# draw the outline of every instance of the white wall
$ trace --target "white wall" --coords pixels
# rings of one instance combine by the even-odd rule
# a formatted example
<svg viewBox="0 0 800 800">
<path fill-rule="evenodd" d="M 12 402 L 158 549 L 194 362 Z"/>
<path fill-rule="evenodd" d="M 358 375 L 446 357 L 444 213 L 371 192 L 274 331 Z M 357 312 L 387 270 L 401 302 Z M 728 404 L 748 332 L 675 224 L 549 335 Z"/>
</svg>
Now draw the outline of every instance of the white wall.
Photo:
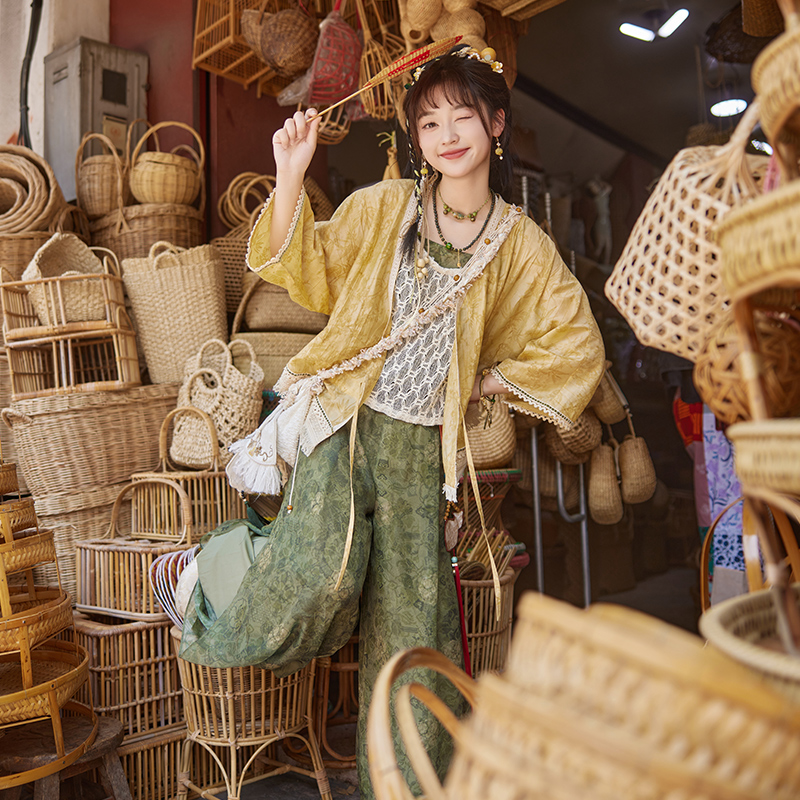
<svg viewBox="0 0 800 800">
<path fill-rule="evenodd" d="M 31 65 L 28 94 L 29 124 L 33 150 L 43 153 L 44 129 L 44 56 L 81 36 L 105 42 L 109 41 L 109 0 L 44 0 L 37 42 Z M 31 9 L 30 0 L 0 0 L 0 143 L 15 142 L 19 130 L 20 76 L 27 43 Z"/>
</svg>

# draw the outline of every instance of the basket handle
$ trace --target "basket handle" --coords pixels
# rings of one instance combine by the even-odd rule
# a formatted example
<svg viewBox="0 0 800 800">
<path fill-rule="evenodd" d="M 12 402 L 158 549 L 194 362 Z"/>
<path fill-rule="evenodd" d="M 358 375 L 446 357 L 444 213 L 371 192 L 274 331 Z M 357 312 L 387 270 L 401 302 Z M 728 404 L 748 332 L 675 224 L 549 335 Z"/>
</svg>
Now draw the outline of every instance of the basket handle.
<svg viewBox="0 0 800 800">
<path fill-rule="evenodd" d="M 105 273 L 117 277 L 121 277 L 121 268 L 116 253 L 108 248 L 99 246 L 91 246 L 90 250 L 95 253 L 103 253 L 106 257 L 100 260 L 102 261 Z M 109 265 L 111 265 L 111 269 L 109 269 Z"/>
<path fill-rule="evenodd" d="M 382 668 L 375 683 L 368 716 L 367 737 L 370 754 L 370 772 L 378 797 L 411 799 L 412 795 L 398 768 L 394 742 L 391 731 L 391 688 L 399 677 L 409 670 L 418 667 L 430 669 L 448 678 L 473 707 L 475 702 L 475 681 L 442 654 L 432 649 L 419 647 L 402 651 L 394 655 Z M 410 696 L 415 696 L 427 705 L 451 735 L 458 736 L 459 723 L 439 699 L 423 687 L 411 685 L 403 694 L 398 694 L 397 723 L 410 763 L 420 782 L 425 796 L 433 800 L 445 797 L 442 788 L 419 738 L 410 704 Z"/>
<path fill-rule="evenodd" d="M 707 611 L 710 606 L 710 593 L 708 583 L 708 576 L 711 546 L 716 528 L 723 516 L 737 504 L 744 499 L 743 496 L 739 496 L 730 502 L 718 513 L 708 529 L 702 545 L 700 556 L 700 592 L 701 612 Z"/>
<path fill-rule="evenodd" d="M 150 127 L 140 139 L 137 144 L 129 162 L 132 170 L 145 143 L 150 136 L 155 134 L 157 131 L 170 126 L 181 128 L 191 133 L 197 143 L 199 156 L 198 169 L 202 173 L 205 163 L 205 149 L 201 138 L 198 132 L 190 126 L 178 121 L 165 121 Z"/>
<path fill-rule="evenodd" d="M 133 120 L 128 126 L 126 137 L 126 144 L 124 158 L 126 169 L 130 166 L 131 147 L 132 134 L 137 124 L 142 123 L 146 124 L 146 130 L 152 127 L 151 123 L 144 116 Z M 154 134 L 154 136 L 156 147 L 160 149 L 160 143 L 157 134 Z"/>
<path fill-rule="evenodd" d="M 217 430 L 212 418 L 205 412 L 198 408 L 191 406 L 181 406 L 169 412 L 162 423 L 159 436 L 159 451 L 160 467 L 166 474 L 169 466 L 174 469 L 176 465 L 169 460 L 167 443 L 170 421 L 180 413 L 187 413 L 196 415 L 204 421 L 208 427 L 210 435 L 212 451 L 212 461 L 206 469 L 198 471 L 216 471 L 220 470 L 219 459 L 219 447 Z"/>
<path fill-rule="evenodd" d="M 750 135 L 758 120 L 760 111 L 758 98 L 754 98 L 740 119 L 728 143 L 719 147 L 717 157 L 718 167 L 709 178 L 704 181 L 704 185 L 714 187 L 721 178 L 728 190 L 739 184 L 745 185 L 750 193 L 757 194 L 761 193 L 747 165 L 746 145 L 749 140 Z"/>
<path fill-rule="evenodd" d="M 257 358 L 253 347 L 246 339 L 237 339 L 231 341 L 227 348 L 232 358 L 233 356 L 234 348 L 240 349 L 244 349 L 249 360 L 251 366 L 257 362 Z M 244 374 L 244 370 L 238 370 Z"/>
<path fill-rule="evenodd" d="M 125 167 L 117 152 L 116 148 L 109 138 L 100 133 L 94 132 L 87 132 L 82 138 L 76 153 L 75 168 L 75 178 L 76 194 L 79 183 L 80 168 L 82 164 L 85 145 L 93 139 L 97 139 L 109 152 L 113 156 L 113 161 L 117 174 L 118 193 L 122 196 Z"/>
<path fill-rule="evenodd" d="M 192 544 L 191 536 L 192 520 L 192 506 L 188 495 L 180 484 L 166 477 L 152 476 L 128 483 L 118 493 L 113 506 L 109 527 L 101 538 L 106 539 L 114 539 L 122 502 L 126 494 L 136 487 L 149 483 L 165 485 L 174 489 L 178 495 L 181 512 L 182 532 L 178 544 L 182 543 L 185 539 L 188 545 Z"/>
<path fill-rule="evenodd" d="M 259 278 L 259 281 L 253 281 L 244 293 L 237 309 L 232 326 L 231 337 L 238 333 L 243 319 L 248 302 L 255 292 L 261 282 Z"/>
<path fill-rule="evenodd" d="M 0 410 L 0 416 L 7 427 L 13 430 L 14 424 L 21 424 L 28 425 L 33 424 L 33 418 L 10 407 Z"/>
<path fill-rule="evenodd" d="M 221 352 L 225 354 L 225 363 L 226 367 L 232 365 L 232 355 L 227 344 L 219 339 L 213 338 L 205 341 L 198 350 L 195 356 L 195 372 L 205 369 L 202 365 L 202 361 L 208 347 L 214 345 L 218 346 Z"/>
<path fill-rule="evenodd" d="M 61 232 L 59 233 L 67 232 L 74 233 L 88 242 L 90 238 L 89 223 L 88 218 L 83 210 L 79 206 L 71 204 L 65 204 L 56 218 L 52 221 L 48 227 L 48 231 L 52 233 Z M 75 221 L 73 230 L 66 230 L 66 224 L 67 220 L 71 215 Z"/>
<path fill-rule="evenodd" d="M 171 256 L 175 261 L 175 265 L 179 265 L 178 254 L 185 251 L 186 248 L 178 246 L 166 241 L 162 240 L 152 244 L 148 253 L 148 264 L 151 269 L 158 270 L 159 262 Z"/>
<path fill-rule="evenodd" d="M 200 157 L 197 151 L 189 145 L 185 144 L 179 144 L 170 151 L 170 154 L 176 155 L 181 151 L 187 152 L 187 157 L 194 161 L 196 165 L 200 168 Z"/>
</svg>

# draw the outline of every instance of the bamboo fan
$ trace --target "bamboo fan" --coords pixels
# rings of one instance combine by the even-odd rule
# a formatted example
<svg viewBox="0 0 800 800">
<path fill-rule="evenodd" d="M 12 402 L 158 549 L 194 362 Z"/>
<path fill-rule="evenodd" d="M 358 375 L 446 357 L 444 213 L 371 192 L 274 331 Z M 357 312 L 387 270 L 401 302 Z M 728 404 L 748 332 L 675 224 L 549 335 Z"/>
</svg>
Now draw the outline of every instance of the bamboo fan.
<svg viewBox="0 0 800 800">
<path fill-rule="evenodd" d="M 329 112 L 353 98 L 371 89 L 380 84 L 390 80 L 445 54 L 463 38 L 459 35 L 431 43 L 415 50 L 394 61 L 377 74 L 358 90 L 341 99 L 324 110 L 309 118 L 309 122 Z"/>
<path fill-rule="evenodd" d="M 385 50 L 391 61 L 397 60 L 406 53 L 406 44 L 403 38 L 390 30 L 390 26 L 385 23 L 380 13 L 377 0 L 370 0 L 371 5 L 379 26 L 381 41 Z"/>
<path fill-rule="evenodd" d="M 360 20 L 364 38 L 359 67 L 359 84 L 366 86 L 370 84 L 372 77 L 380 74 L 391 65 L 392 61 L 383 45 L 372 36 L 362 0 L 356 0 L 357 13 Z M 395 114 L 394 101 L 391 82 L 387 81 L 376 84 L 362 94 L 361 100 L 367 114 L 376 119 L 391 119 Z"/>
</svg>

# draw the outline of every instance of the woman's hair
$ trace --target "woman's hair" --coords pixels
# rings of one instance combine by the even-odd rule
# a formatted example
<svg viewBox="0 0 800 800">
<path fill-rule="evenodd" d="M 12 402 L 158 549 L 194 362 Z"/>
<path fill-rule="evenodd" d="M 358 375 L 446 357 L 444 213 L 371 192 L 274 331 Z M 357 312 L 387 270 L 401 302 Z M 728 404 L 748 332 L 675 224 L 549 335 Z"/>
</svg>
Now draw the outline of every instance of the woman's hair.
<svg viewBox="0 0 800 800">
<path fill-rule="evenodd" d="M 502 111 L 505 116 L 505 127 L 498 138 L 504 151 L 504 157 L 501 161 L 494 153 L 494 141 L 491 150 L 489 185 L 491 189 L 509 200 L 513 183 L 512 160 L 510 151 L 511 125 L 510 91 L 501 73 L 496 73 L 486 61 L 455 55 L 462 46 L 457 46 L 448 54 L 424 66 L 417 81 L 411 85 L 404 99 L 404 109 L 411 149 L 410 157 L 419 165 L 422 159 L 418 138 L 418 126 L 420 117 L 433 106 L 433 96 L 436 91 L 441 91 L 448 102 L 473 108 L 480 117 L 488 135 L 493 140 L 491 133 L 492 124 L 498 112 Z"/>
</svg>

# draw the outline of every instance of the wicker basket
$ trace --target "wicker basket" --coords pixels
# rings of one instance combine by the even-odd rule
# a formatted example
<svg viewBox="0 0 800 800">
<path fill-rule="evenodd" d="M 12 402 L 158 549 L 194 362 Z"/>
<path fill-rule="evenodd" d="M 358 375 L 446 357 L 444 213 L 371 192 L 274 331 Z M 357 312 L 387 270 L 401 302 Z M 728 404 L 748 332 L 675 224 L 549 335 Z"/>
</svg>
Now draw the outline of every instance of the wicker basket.
<svg viewBox="0 0 800 800">
<path fill-rule="evenodd" d="M 614 448 L 609 444 L 601 444 L 592 452 L 591 456 L 587 498 L 590 516 L 597 523 L 603 525 L 612 525 L 618 523 L 622 518 L 624 510 L 618 477 Z"/>
<path fill-rule="evenodd" d="M 763 420 L 738 423 L 729 427 L 726 433 L 734 445 L 735 467 L 743 491 L 764 489 L 794 495 L 800 495 L 800 419 Z"/>
<path fill-rule="evenodd" d="M 247 516 L 244 502 L 237 491 L 231 487 L 219 459 L 219 451 L 213 424 L 208 415 L 198 409 L 176 408 L 165 417 L 159 436 L 159 467 L 154 471 L 132 473 L 131 480 L 135 482 L 157 479 L 166 479 L 179 485 L 188 497 L 190 505 L 190 538 L 195 540 L 218 527 L 221 523 L 231 519 L 242 519 Z M 211 460 L 204 465 L 205 469 L 178 469 L 169 459 L 168 436 L 171 421 L 182 414 L 190 414 L 205 422 L 214 435 L 208 435 L 212 442 Z M 164 492 L 165 488 L 155 485 L 151 488 L 156 492 Z M 156 538 L 151 534 L 149 538 Z"/>
<path fill-rule="evenodd" d="M 776 0 L 742 0 L 743 32 L 749 36 L 758 37 L 776 36 L 784 30 L 784 20 Z"/>
<path fill-rule="evenodd" d="M 710 327 L 727 305 L 727 293 L 722 285 L 719 265 L 721 250 L 709 234 L 723 220 L 734 206 L 745 203 L 759 193 L 753 173 L 766 168 L 767 157 L 745 156 L 745 147 L 758 114 L 758 104 L 754 101 L 743 116 L 729 144 L 722 147 L 701 147 L 681 150 L 660 179 L 637 222 L 605 288 L 606 295 L 633 329 L 640 342 L 694 361 Z"/>
<path fill-rule="evenodd" d="M 19 482 L 15 463 L 6 462 L 2 462 L 2 445 L 0 442 L 0 500 L 13 494 L 20 495 Z"/>
<path fill-rule="evenodd" d="M 225 339 L 227 335 L 223 266 L 215 249 L 209 245 L 184 249 L 162 241 L 152 245 L 146 258 L 123 260 L 123 279 L 135 313 L 138 331 L 146 358 L 150 377 L 154 383 L 165 383 L 183 380 L 185 362 L 209 339 Z"/>
<path fill-rule="evenodd" d="M 488 411 L 473 407 L 477 419 L 467 418 L 467 436 L 475 469 L 490 469 L 508 466 L 512 461 L 516 448 L 516 428 L 508 406 L 502 398 L 497 398 L 491 405 L 491 423 L 487 425 Z"/>
<path fill-rule="evenodd" d="M 12 432 L 6 425 L 0 423 L 0 459 L 4 480 L 3 485 L 8 488 L 8 474 L 13 466 L 18 486 L 10 492 L 22 495 L 29 493 L 22 467 L 18 463 L 18 455 Z M 11 377 L 7 353 L 5 349 L 0 348 L 0 410 L 9 406 L 12 402 L 11 387 Z"/>
<path fill-rule="evenodd" d="M 312 64 L 318 36 L 318 27 L 315 19 L 297 7 L 285 9 L 266 15 L 263 9 L 259 11 L 247 9 L 241 13 L 241 26 L 243 35 L 250 46 L 263 62 L 268 65 L 275 74 L 285 78 L 293 78 L 305 72 Z"/>
<path fill-rule="evenodd" d="M 3 422 L 12 429 L 21 467 L 31 492 L 36 497 L 80 491 L 127 481 L 132 473 L 148 468 L 158 460 L 158 432 L 166 415 L 175 405 L 178 389 L 177 384 L 162 384 L 111 392 L 86 392 L 17 401 L 2 411 Z"/>
<path fill-rule="evenodd" d="M 205 152 L 202 140 L 197 132 L 189 126 L 180 122 L 173 121 L 158 123 L 147 130 L 135 147 L 131 157 L 129 178 L 131 191 L 138 202 L 145 204 L 191 204 L 197 198 L 204 180 Z M 158 151 L 142 151 L 149 138 L 166 127 L 177 127 L 189 132 L 197 145 L 197 150 L 190 146 L 180 145 L 169 153 Z M 184 151 L 188 156 L 178 154 Z"/>
<path fill-rule="evenodd" d="M 245 304 L 245 322 L 248 329 L 254 332 L 261 331 L 306 333 L 317 334 L 324 328 L 328 321 L 327 315 L 305 309 L 291 299 L 287 290 L 282 287 L 266 282 L 253 272 L 244 272 L 243 285 L 244 290 L 242 300 Z"/>
<path fill-rule="evenodd" d="M 226 308 L 226 312 L 235 314 L 242 297 L 242 285 L 243 277 L 247 271 L 246 258 L 250 228 L 245 223 L 234 228 L 225 236 L 212 239 L 210 244 L 216 248 L 223 265 Z"/>
<path fill-rule="evenodd" d="M 191 507 L 188 496 L 179 485 L 163 476 L 143 478 L 127 484 L 118 491 L 104 538 L 80 541 L 76 548 L 76 606 L 80 611 L 138 620 L 164 620 L 166 616 L 151 588 L 149 574 L 152 563 L 159 555 L 191 546 Z M 131 493 L 131 528 L 124 531 L 127 538 L 116 538 L 121 531 L 120 515 L 127 493 Z M 157 544 L 149 540 L 167 540 L 169 545 Z"/>
<path fill-rule="evenodd" d="M 231 336 L 232 342 L 238 339 L 244 340 L 252 346 L 259 364 L 264 372 L 264 387 L 271 387 L 276 383 L 289 360 L 298 353 L 314 338 L 313 334 L 290 333 L 250 332 L 234 332 Z M 236 357 L 233 364 L 237 364 Z"/>
<path fill-rule="evenodd" d="M 89 681 L 77 698 L 82 702 L 88 702 L 91 698 L 98 713 L 120 719 L 126 737 L 153 733 L 160 728 L 177 725 L 183 721 L 183 699 L 177 665 L 177 659 L 172 648 L 169 632 L 171 621 L 140 621 L 126 622 L 93 620 L 81 614 L 75 614 L 74 640 L 89 653 Z"/>
<path fill-rule="evenodd" d="M 713 326 L 698 356 L 693 373 L 694 383 L 701 397 L 719 420 L 728 425 L 752 419 L 750 404 L 739 358 L 741 351 L 737 328 L 732 314 L 726 314 Z M 800 411 L 800 382 L 796 379 L 800 371 L 800 334 L 793 325 L 777 316 L 766 315 L 757 311 L 754 316 L 754 326 L 756 330 L 762 367 L 760 375 L 766 402 L 772 417 L 796 416 Z"/>
<path fill-rule="evenodd" d="M 131 258 L 146 258 L 153 244 L 160 241 L 167 241 L 179 248 L 195 248 L 203 243 L 204 210 L 202 202 L 200 209 L 181 204 L 147 204 L 117 207 L 113 212 L 90 222 L 91 245 L 105 247 L 115 252 L 120 261 Z"/>
<path fill-rule="evenodd" d="M 0 264 L 10 276 L 11 280 L 19 280 L 23 272 L 36 252 L 53 234 L 48 231 L 28 231 L 23 233 L 9 234 L 0 234 Z M 9 280 L 7 276 L 2 280 Z"/>
<path fill-rule="evenodd" d="M 754 293 L 778 284 L 785 278 L 796 283 L 798 267 L 800 267 L 800 237 L 798 233 L 800 213 L 800 182 L 792 181 L 730 212 L 718 227 L 717 234 L 722 256 L 722 277 L 729 292 L 734 296 Z"/>
<path fill-rule="evenodd" d="M 33 499 L 28 497 L 17 500 L 6 501 L 0 502 L 0 541 L 7 542 L 13 540 L 14 534 L 31 529 L 38 528 L 38 523 Z"/>
<path fill-rule="evenodd" d="M 75 169 L 75 185 L 78 205 L 91 220 L 113 212 L 117 208 L 118 198 L 121 194 L 128 204 L 130 196 L 127 168 L 117 153 L 116 148 L 110 140 L 102 134 L 90 132 L 83 135 L 76 154 Z M 92 140 L 99 141 L 107 153 L 84 158 L 85 146 Z"/>
<path fill-rule="evenodd" d="M 615 424 L 625 419 L 628 402 L 610 371 L 611 362 L 606 362 L 606 368 L 590 403 L 598 419 L 602 422 L 608 424 Z"/>
<path fill-rule="evenodd" d="M 587 462 L 592 451 L 602 440 L 602 426 L 593 408 L 586 408 L 569 430 L 561 430 L 551 423 L 544 425 L 544 436 L 545 442 L 555 458 L 565 464 L 577 464 Z"/>
</svg>

